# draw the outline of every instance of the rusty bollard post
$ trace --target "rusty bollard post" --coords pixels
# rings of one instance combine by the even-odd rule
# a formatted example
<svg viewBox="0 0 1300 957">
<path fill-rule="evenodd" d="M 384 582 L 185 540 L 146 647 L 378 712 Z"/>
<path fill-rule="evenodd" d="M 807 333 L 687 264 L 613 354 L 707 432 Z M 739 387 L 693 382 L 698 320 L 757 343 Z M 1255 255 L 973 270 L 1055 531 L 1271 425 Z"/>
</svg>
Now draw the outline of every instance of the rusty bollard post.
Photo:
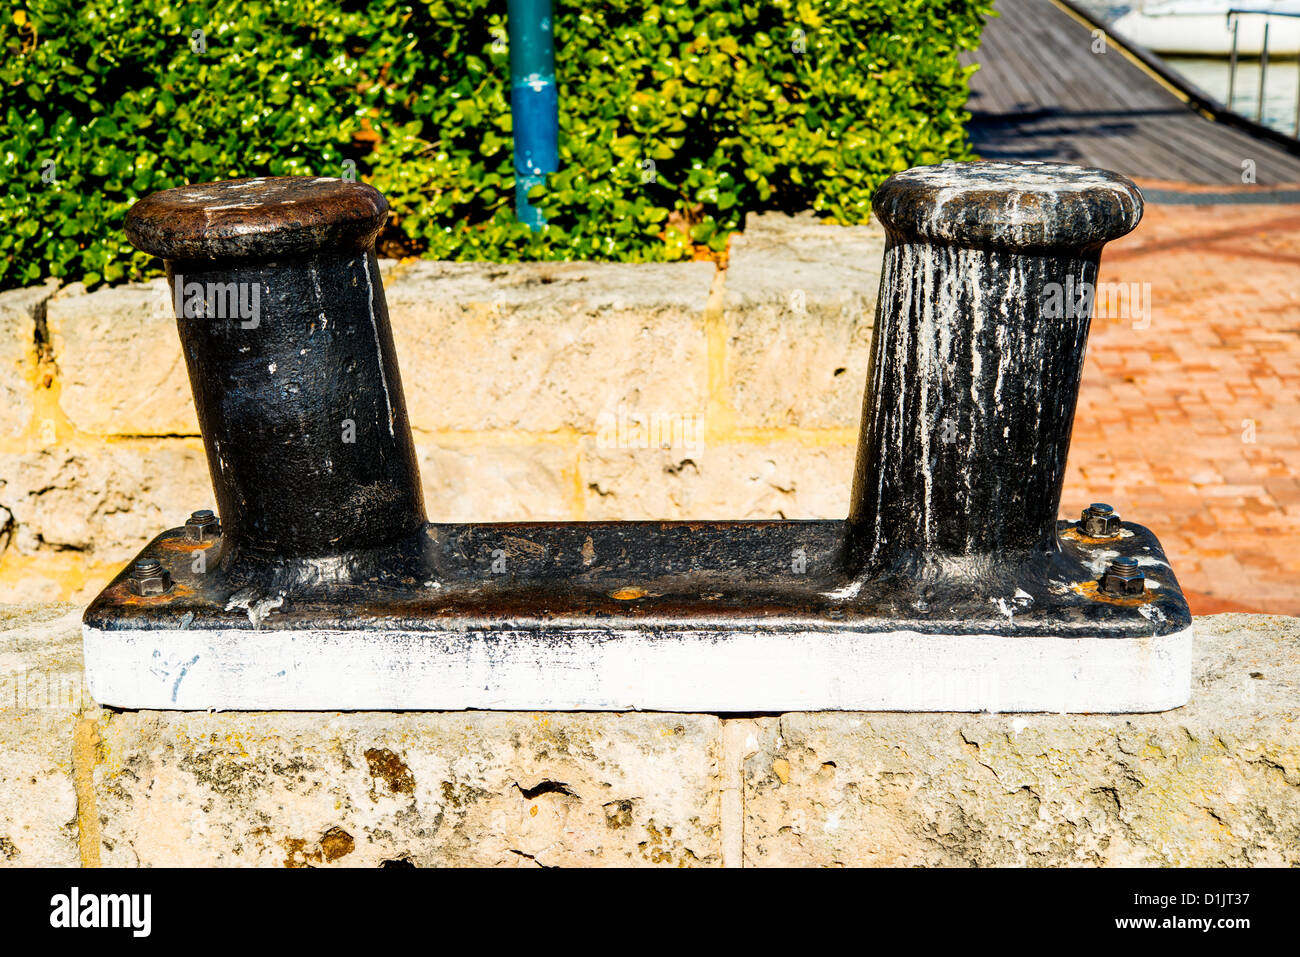
<svg viewBox="0 0 1300 957">
<path fill-rule="evenodd" d="M 373 243 L 389 209 L 382 195 L 370 186 L 342 180 L 279 176 L 173 188 L 147 197 L 130 210 L 125 229 L 134 246 L 165 259 L 181 338 L 218 505 L 224 567 L 259 562 L 298 570 L 290 574 L 343 579 L 364 573 L 367 555 L 415 536 L 426 522 L 415 457 Z"/>
<path fill-rule="evenodd" d="M 1118 174 L 1066 165 L 981 162 L 916 168 L 891 177 L 874 196 L 873 209 L 888 232 L 850 516 L 850 563 L 862 576 L 918 579 L 1016 577 L 1015 569 L 1043 562 L 1058 551 L 1057 517 L 1102 245 L 1133 230 L 1142 215 L 1142 200 L 1134 184 Z"/>
</svg>

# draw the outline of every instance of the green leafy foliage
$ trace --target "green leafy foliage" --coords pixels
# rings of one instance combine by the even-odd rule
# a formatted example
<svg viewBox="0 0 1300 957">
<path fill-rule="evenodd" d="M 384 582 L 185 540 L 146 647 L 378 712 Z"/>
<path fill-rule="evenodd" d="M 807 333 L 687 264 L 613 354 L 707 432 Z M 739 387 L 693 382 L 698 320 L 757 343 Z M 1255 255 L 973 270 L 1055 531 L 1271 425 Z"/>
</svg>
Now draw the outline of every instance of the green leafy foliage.
<svg viewBox="0 0 1300 957">
<path fill-rule="evenodd" d="M 126 209 L 145 194 L 177 185 L 243 176 L 356 174 L 385 193 L 395 214 L 380 243 L 383 251 L 446 259 L 524 259 L 669 260 L 721 249 L 748 211 L 807 209 L 847 224 L 866 220 L 871 193 L 888 174 L 911 166 L 972 156 L 963 129 L 968 72 L 957 53 L 975 48 L 992 0 L 703 0 L 555 2 L 555 31 L 560 108 L 560 171 L 532 193 L 550 224 L 536 236 L 514 221 L 509 75 L 503 0 L 259 0 L 226 4 L 205 0 L 28 0 L 0 23 L 0 150 L 5 186 L 0 196 L 0 288 L 30 284 L 52 275 L 93 285 L 157 275 L 161 264 L 129 246 L 121 230 Z"/>
</svg>

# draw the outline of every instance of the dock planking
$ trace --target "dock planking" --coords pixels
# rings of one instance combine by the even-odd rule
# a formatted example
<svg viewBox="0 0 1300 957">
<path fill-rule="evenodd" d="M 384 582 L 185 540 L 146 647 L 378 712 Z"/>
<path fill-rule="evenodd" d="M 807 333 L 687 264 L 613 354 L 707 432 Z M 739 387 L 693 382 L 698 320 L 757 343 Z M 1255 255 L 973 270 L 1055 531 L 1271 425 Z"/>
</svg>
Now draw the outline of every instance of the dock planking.
<svg viewBox="0 0 1300 957">
<path fill-rule="evenodd" d="M 981 64 L 971 80 L 969 131 L 975 151 L 985 158 L 1071 162 L 1110 169 L 1138 178 L 1212 185 L 1242 185 L 1246 160 L 1252 161 L 1257 185 L 1300 184 L 1300 157 L 1247 131 L 1207 118 L 1174 93 L 1169 86 L 1125 54 L 1114 37 L 1107 37 L 1105 53 L 1094 53 L 1093 28 L 1052 0 L 995 0 L 996 15 L 988 19 L 979 51 L 962 56 L 964 62 Z"/>
</svg>

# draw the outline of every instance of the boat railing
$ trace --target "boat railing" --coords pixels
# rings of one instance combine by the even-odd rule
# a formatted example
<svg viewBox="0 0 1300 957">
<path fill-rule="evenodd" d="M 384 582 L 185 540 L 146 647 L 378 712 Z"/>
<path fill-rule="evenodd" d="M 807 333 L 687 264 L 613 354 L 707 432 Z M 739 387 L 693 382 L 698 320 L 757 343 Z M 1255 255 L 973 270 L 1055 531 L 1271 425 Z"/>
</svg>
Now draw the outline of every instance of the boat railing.
<svg viewBox="0 0 1300 957">
<path fill-rule="evenodd" d="M 1238 37 L 1241 15 L 1258 15 L 1265 16 L 1259 62 L 1259 81 L 1255 117 L 1255 123 L 1262 123 L 1269 56 L 1269 18 L 1274 16 L 1300 18 L 1300 8 L 1288 9 L 1278 9 L 1274 7 L 1231 7 L 1227 12 L 1227 19 L 1232 31 L 1232 46 L 1230 56 L 1227 104 L 1230 111 L 1233 107 L 1238 61 Z M 1300 74 L 1297 83 L 1297 102 L 1293 134 L 1300 139 Z M 1296 60 L 1300 66 L 1300 56 Z"/>
</svg>

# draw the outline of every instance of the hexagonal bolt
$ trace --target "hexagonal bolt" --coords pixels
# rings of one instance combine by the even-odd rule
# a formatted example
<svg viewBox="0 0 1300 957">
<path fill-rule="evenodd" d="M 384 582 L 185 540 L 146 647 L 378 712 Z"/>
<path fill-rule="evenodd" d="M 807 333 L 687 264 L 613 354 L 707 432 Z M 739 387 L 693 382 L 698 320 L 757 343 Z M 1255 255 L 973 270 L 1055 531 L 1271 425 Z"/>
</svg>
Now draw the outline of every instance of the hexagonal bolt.
<svg viewBox="0 0 1300 957">
<path fill-rule="evenodd" d="M 1102 503 L 1093 503 L 1083 510 L 1079 524 L 1085 535 L 1096 538 L 1109 537 L 1116 535 L 1120 530 L 1120 518 L 1110 505 Z"/>
<path fill-rule="evenodd" d="M 221 529 L 219 519 L 212 510 L 204 509 L 193 512 L 185 524 L 186 539 L 197 542 L 211 542 L 221 535 Z"/>
<path fill-rule="evenodd" d="M 131 590 L 137 595 L 143 597 L 162 595 L 169 591 L 172 586 L 170 574 L 162 567 L 160 562 L 154 559 L 141 559 L 132 566 L 130 581 Z"/>
<path fill-rule="evenodd" d="M 1100 591 L 1107 595 L 1117 597 L 1128 597 L 1141 596 L 1145 591 L 1144 574 L 1140 571 L 1136 558 L 1116 558 L 1101 577 L 1099 584 Z"/>
</svg>

